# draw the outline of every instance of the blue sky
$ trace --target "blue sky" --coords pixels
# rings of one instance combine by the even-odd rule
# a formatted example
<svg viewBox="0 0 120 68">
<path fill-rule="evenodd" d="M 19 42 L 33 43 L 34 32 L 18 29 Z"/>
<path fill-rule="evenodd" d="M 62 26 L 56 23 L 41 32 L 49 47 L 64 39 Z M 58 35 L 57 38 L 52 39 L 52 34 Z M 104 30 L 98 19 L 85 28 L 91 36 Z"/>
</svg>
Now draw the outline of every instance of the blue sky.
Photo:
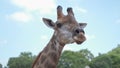
<svg viewBox="0 0 120 68">
<path fill-rule="evenodd" d="M 54 21 L 56 21 L 56 7 L 59 5 L 63 6 L 63 10 L 66 15 L 66 8 L 68 7 L 72 7 L 77 21 L 82 22 L 87 22 L 88 24 L 86 28 L 85 28 L 87 39 L 82 45 L 73 44 L 67 45 L 65 46 L 64 50 L 70 50 L 77 51 L 81 49 L 85 49 L 87 48 L 89 50 L 96 56 L 99 54 L 97 53 L 106 53 L 116 47 L 120 42 L 120 0 L 78 0 L 80 1 L 76 0 L 0 0 L 0 63 L 3 63 L 1 64 L 6 65 L 7 61 L 8 61 L 9 57 L 15 57 L 19 55 L 21 53 L 19 52 L 29 51 L 36 55 L 44 48 L 49 41 L 53 33 L 53 30 L 48 28 L 42 21 L 41 18 L 43 17 L 50 18 Z"/>
</svg>

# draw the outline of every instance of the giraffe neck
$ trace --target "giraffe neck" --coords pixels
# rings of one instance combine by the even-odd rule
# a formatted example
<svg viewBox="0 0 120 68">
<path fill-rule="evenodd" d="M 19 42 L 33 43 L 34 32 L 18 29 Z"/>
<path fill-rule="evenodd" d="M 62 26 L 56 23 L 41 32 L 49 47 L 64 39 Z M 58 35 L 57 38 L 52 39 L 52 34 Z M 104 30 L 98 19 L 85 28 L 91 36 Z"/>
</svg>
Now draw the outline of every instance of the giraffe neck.
<svg viewBox="0 0 120 68">
<path fill-rule="evenodd" d="M 64 44 L 62 44 L 57 41 L 55 36 L 53 35 L 52 39 L 50 41 L 40 54 L 38 56 L 34 63 L 32 68 L 56 68 L 60 57 L 62 51 L 64 46 Z"/>
</svg>

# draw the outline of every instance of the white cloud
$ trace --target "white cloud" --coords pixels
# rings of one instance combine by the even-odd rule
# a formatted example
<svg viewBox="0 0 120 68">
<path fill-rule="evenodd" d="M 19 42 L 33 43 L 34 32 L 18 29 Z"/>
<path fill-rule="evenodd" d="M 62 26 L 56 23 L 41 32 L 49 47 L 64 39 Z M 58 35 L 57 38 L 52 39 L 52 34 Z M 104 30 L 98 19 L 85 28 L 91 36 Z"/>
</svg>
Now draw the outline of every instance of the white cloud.
<svg viewBox="0 0 120 68">
<path fill-rule="evenodd" d="M 23 12 L 16 12 L 10 15 L 7 15 L 7 17 L 13 20 L 23 22 L 28 22 L 32 19 L 33 19 L 31 15 L 27 13 Z"/>
<path fill-rule="evenodd" d="M 87 40 L 91 40 L 96 38 L 96 36 L 94 35 L 86 35 Z"/>
<path fill-rule="evenodd" d="M 0 40 L 0 45 L 4 45 L 7 44 L 7 40 Z"/>
<path fill-rule="evenodd" d="M 76 7 L 76 10 L 79 12 L 83 13 L 87 13 L 88 11 L 86 9 L 78 7 Z"/>
<path fill-rule="evenodd" d="M 25 9 L 23 10 L 34 11 L 38 11 L 42 14 L 49 14 L 53 12 L 54 9 L 55 11 L 56 5 L 55 0 L 11 0 L 12 3 L 19 7 Z"/>
<path fill-rule="evenodd" d="M 36 19 L 33 17 L 37 17 L 33 15 L 36 14 L 40 17 L 40 15 L 53 15 L 56 9 L 55 10 L 56 6 L 55 0 L 11 0 L 11 3 L 18 7 L 19 8 L 23 9 L 22 10 L 21 12 L 14 12 L 13 14 L 7 15 L 7 18 L 17 21 L 24 22 L 25 23 L 30 21 L 34 19 L 32 18 Z"/>
</svg>

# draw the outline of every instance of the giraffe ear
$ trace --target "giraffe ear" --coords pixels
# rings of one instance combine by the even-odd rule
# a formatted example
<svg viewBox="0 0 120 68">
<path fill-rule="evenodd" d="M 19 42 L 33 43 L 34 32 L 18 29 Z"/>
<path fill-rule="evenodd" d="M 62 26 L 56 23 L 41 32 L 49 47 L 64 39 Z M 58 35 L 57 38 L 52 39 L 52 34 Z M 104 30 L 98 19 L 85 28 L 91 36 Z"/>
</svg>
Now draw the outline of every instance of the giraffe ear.
<svg viewBox="0 0 120 68">
<path fill-rule="evenodd" d="M 80 27 L 80 28 L 84 29 L 86 27 L 87 23 L 79 23 Z"/>
<path fill-rule="evenodd" d="M 54 29 L 55 25 L 55 24 L 51 19 L 43 18 L 43 22 L 49 27 Z"/>
</svg>

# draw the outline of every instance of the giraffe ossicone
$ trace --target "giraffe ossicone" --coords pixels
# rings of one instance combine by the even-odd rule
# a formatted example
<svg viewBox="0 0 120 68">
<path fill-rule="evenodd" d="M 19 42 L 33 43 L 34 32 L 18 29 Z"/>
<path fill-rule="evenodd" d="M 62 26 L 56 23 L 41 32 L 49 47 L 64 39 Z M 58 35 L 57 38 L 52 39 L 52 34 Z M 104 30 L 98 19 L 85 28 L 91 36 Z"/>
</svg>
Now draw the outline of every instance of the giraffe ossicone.
<svg viewBox="0 0 120 68">
<path fill-rule="evenodd" d="M 86 40 L 84 28 L 86 27 L 87 23 L 78 23 L 75 18 L 74 15 L 73 11 L 71 7 L 67 8 L 67 13 L 69 14 L 65 15 L 63 14 L 62 9 L 64 9 L 60 6 L 58 6 L 57 9 L 57 20 L 58 21 L 54 22 L 50 19 L 46 18 L 43 18 L 43 21 L 48 27 L 53 29 L 54 31 L 54 33 L 51 39 L 47 45 L 37 57 L 33 64 L 32 68 L 56 68 L 60 57 L 62 51 L 65 45 L 68 44 L 74 43 L 74 42 L 78 44 L 81 44 Z"/>
</svg>

